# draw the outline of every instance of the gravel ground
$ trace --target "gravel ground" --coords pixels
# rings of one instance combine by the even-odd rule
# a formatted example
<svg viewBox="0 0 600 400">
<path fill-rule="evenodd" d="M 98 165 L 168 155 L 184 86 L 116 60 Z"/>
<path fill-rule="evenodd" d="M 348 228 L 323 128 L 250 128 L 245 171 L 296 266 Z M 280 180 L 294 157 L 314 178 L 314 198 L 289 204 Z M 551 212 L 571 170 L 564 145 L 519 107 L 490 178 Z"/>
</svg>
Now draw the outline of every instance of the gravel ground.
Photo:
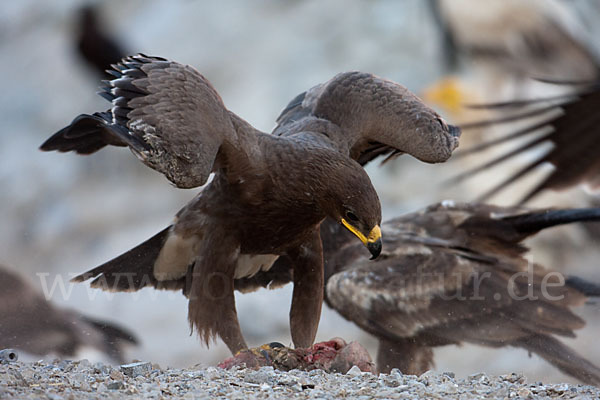
<svg viewBox="0 0 600 400">
<path fill-rule="evenodd" d="M 426 373 L 419 377 L 401 374 L 395 369 L 390 375 L 362 373 L 355 367 L 346 374 L 328 374 L 320 370 L 280 372 L 266 366 L 258 370 L 240 369 L 225 370 L 216 368 L 163 369 L 158 366 L 143 362 L 121 366 L 112 366 L 86 361 L 56 361 L 50 363 L 41 361 L 32 363 L 14 362 L 0 364 L 0 399 L 13 399 L 47 398 L 53 400 L 83 398 L 117 399 L 142 397 L 155 399 L 172 398 L 182 399 L 211 398 L 243 399 L 250 398 L 306 398 L 331 399 L 335 398 L 356 399 L 416 399 L 421 398 L 450 399 L 559 398 L 564 399 L 579 398 L 600 399 L 600 389 L 591 386 L 560 384 L 526 383 L 525 378 L 517 374 L 499 376 L 473 375 L 463 379 L 456 379 L 452 373 Z"/>
</svg>

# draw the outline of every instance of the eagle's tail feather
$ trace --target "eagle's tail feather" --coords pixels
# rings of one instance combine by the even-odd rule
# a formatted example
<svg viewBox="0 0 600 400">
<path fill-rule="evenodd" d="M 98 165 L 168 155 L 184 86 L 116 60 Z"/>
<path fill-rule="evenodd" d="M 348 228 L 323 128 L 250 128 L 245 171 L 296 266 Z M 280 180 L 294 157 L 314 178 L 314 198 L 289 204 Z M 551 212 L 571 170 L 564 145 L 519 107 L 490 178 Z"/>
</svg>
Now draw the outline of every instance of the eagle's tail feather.
<svg viewBox="0 0 600 400">
<path fill-rule="evenodd" d="M 82 282 L 92 278 L 96 278 L 90 283 L 92 287 L 100 288 L 104 290 L 115 291 L 136 291 L 148 286 L 154 286 L 155 288 L 176 290 L 182 288 L 184 283 L 184 279 L 171 280 L 167 281 L 158 281 L 154 275 L 154 264 L 167 238 L 171 225 L 149 239 L 134 248 L 106 263 L 73 278 L 71 282 Z"/>
<path fill-rule="evenodd" d="M 503 220 L 509 222 L 518 231 L 524 234 L 532 234 L 549 227 L 576 222 L 596 221 L 600 220 L 600 208 L 582 208 L 578 209 L 565 209 L 547 210 L 503 218 Z"/>
<path fill-rule="evenodd" d="M 563 372 L 585 383 L 600 386 L 600 368 L 599 368 L 556 339 L 549 336 L 540 334 L 521 339 L 513 343 L 514 346 L 521 347 L 529 351 L 537 354 Z"/>
</svg>

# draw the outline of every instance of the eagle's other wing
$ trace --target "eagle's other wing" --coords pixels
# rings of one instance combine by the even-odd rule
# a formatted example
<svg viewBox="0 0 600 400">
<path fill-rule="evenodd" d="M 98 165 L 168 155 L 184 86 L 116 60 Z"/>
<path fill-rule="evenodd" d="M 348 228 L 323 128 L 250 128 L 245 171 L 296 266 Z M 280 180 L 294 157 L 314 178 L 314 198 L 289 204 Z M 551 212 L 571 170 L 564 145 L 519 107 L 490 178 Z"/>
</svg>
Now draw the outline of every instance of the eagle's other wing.
<svg viewBox="0 0 600 400">
<path fill-rule="evenodd" d="M 519 145 L 507 152 L 479 166 L 456 177 L 456 179 L 463 179 L 491 167 L 530 151 L 537 151 L 542 153 L 513 174 L 508 177 L 481 196 L 482 199 L 487 199 L 533 171 L 542 164 L 551 163 L 555 168 L 535 186 L 530 189 L 520 202 L 524 203 L 546 189 L 560 190 L 585 182 L 596 188 L 600 186 L 600 160 L 597 156 L 600 152 L 600 115 L 597 111 L 600 107 L 600 83 L 575 95 L 570 95 L 557 99 L 561 104 L 548 104 L 540 101 L 504 103 L 489 106 L 500 108 L 521 108 L 527 105 L 531 108 L 497 121 L 487 121 L 471 124 L 472 127 L 521 119 L 520 117 L 541 116 L 541 123 L 539 119 L 516 131 L 497 139 L 466 150 L 464 154 L 479 152 L 499 144 L 525 138 L 525 143 Z M 552 144 L 549 149 L 543 150 L 548 144 Z M 468 124 L 463 129 L 469 129 Z"/>
<path fill-rule="evenodd" d="M 324 135 L 333 147 L 349 155 L 363 165 L 382 154 L 391 157 L 405 153 L 409 154 L 424 162 L 433 163 L 446 161 L 458 145 L 459 128 L 447 125 L 441 117 L 407 89 L 401 85 L 368 73 L 358 72 L 346 72 L 337 75 L 327 82 L 316 86 L 294 98 L 281 113 L 277 120 L 277 125 L 273 132 L 276 135 L 288 136 L 311 130 L 311 134 Z M 332 124 L 338 128 L 319 132 L 318 128 L 313 128 L 317 121 Z"/>
<path fill-rule="evenodd" d="M 197 187 L 205 183 L 210 173 L 225 163 L 249 161 L 248 155 L 255 147 L 243 140 L 252 137 L 253 128 L 226 109 L 219 95 L 210 83 L 194 68 L 157 57 L 149 57 L 141 54 L 125 58 L 110 71 L 116 78 L 106 82 L 100 94 L 114 105 L 110 110 L 92 115 L 81 114 L 68 126 L 56 133 L 41 146 L 42 150 L 74 151 L 81 154 L 90 154 L 107 145 L 126 146 L 147 165 L 165 175 L 172 183 L 181 188 Z"/>
</svg>

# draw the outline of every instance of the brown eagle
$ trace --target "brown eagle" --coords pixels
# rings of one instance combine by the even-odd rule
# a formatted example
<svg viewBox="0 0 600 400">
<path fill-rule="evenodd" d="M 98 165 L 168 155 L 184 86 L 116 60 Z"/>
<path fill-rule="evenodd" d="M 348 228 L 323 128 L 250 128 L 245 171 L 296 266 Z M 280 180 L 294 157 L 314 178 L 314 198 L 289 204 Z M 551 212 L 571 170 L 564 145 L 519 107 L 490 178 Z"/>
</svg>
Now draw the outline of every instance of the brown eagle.
<svg viewBox="0 0 600 400">
<path fill-rule="evenodd" d="M 136 344 L 137 340 L 133 335 L 122 328 L 110 323 L 87 317 L 71 310 L 60 309 L 48 301 L 23 278 L 8 268 L 0 265 L 0 348 L 13 348 L 37 356 L 42 356 L 51 354 L 63 357 L 74 356 L 77 351 L 84 347 L 93 347 L 106 354 L 118 363 L 123 362 L 123 346 L 127 344 Z"/>
<path fill-rule="evenodd" d="M 425 162 L 444 162 L 458 144 L 458 129 L 448 126 L 438 115 L 402 86 L 367 73 L 349 72 L 338 75 L 311 93 L 315 112 L 287 125 L 276 135 L 262 133 L 226 108 L 213 86 L 195 69 L 166 59 L 140 55 L 124 59 L 110 71 L 116 78 L 107 82 L 100 95 L 112 102 L 112 108 L 105 112 L 78 116 L 70 125 L 56 133 L 41 146 L 42 150 L 74 151 L 81 154 L 91 154 L 107 145 L 126 146 L 145 164 L 163 174 L 180 189 L 205 185 L 211 172 L 215 173 L 212 181 L 178 213 L 173 224 L 136 248 L 76 278 L 80 281 L 96 277 L 91 286 L 112 290 L 138 290 L 146 286 L 168 289 L 181 289 L 189 299 L 189 321 L 206 343 L 218 335 L 234 353 L 247 347 L 239 326 L 234 301 L 234 281 L 269 269 L 280 255 L 287 255 L 292 262 L 294 287 L 290 316 L 291 334 L 295 347 L 308 347 L 313 343 L 320 314 L 323 292 L 323 261 L 319 225 L 326 216 L 350 230 L 376 258 L 381 250 L 380 203 L 368 176 L 355 160 L 368 156 L 375 148 L 408 153 Z"/>
<path fill-rule="evenodd" d="M 539 231 L 556 225 L 582 221 L 600 220 L 600 209 L 531 210 L 517 207 L 507 208 L 475 203 L 457 204 L 445 202 L 390 220 L 382 225 L 384 250 L 375 262 L 369 262 L 349 236 L 332 221 L 326 220 L 321 226 L 325 262 L 326 302 L 344 317 L 379 339 L 377 367 L 381 373 L 398 367 L 403 373 L 418 375 L 433 367 L 433 347 L 466 342 L 491 347 L 515 346 L 536 353 L 562 371 L 586 383 L 600 385 L 600 369 L 557 340 L 555 336 L 574 337 L 574 330 L 584 327 L 585 322 L 571 311 L 571 307 L 583 304 L 589 296 L 600 296 L 600 286 L 572 277 L 565 280 L 562 275 L 527 260 L 523 240 Z M 290 279 L 290 267 L 282 256 L 270 270 L 236 282 L 241 290 L 282 283 Z"/>
</svg>

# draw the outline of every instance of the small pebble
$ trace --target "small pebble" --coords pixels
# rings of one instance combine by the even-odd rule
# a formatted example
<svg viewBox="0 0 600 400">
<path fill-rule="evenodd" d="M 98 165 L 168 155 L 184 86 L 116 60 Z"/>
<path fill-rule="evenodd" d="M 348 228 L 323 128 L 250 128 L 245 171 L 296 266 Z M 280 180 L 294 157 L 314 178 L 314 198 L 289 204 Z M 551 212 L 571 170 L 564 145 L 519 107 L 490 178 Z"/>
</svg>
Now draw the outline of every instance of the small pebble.
<svg viewBox="0 0 600 400">
<path fill-rule="evenodd" d="M 122 373 L 128 376 L 135 377 L 139 375 L 144 375 L 152 370 L 152 366 L 150 362 L 136 362 L 131 364 L 121 365 L 120 368 Z"/>
<path fill-rule="evenodd" d="M 114 380 L 124 380 L 125 378 L 124 374 L 118 370 L 114 369 L 109 373 L 110 378 L 111 378 Z"/>
<path fill-rule="evenodd" d="M 123 389 L 125 388 L 125 384 L 121 381 L 118 381 L 110 383 L 107 385 L 107 389 L 112 390 L 118 390 Z"/>
<path fill-rule="evenodd" d="M 353 367 L 349 369 L 346 373 L 346 375 L 353 376 L 358 376 L 362 375 L 362 372 L 358 366 L 354 365 Z"/>
</svg>

